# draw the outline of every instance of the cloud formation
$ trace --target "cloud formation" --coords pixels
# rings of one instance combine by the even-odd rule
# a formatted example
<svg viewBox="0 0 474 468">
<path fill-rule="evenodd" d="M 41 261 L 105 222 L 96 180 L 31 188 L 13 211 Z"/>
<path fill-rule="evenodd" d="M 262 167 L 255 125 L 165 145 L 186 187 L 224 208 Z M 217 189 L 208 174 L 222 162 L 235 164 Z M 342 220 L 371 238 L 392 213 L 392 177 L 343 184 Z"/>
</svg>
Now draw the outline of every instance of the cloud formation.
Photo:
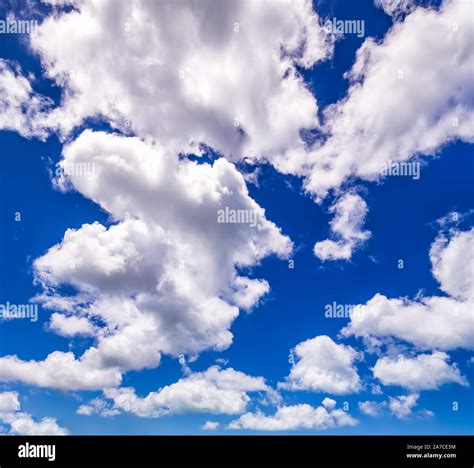
<svg viewBox="0 0 474 468">
<path fill-rule="evenodd" d="M 292 248 L 291 241 L 270 221 L 266 219 L 264 210 L 249 196 L 244 179 L 232 164 L 222 157 L 211 165 L 180 160 L 157 145 L 150 146 L 138 139 L 87 130 L 63 149 L 63 168 L 91 167 L 91 172 L 69 170 L 62 172 L 57 182 L 63 189 L 74 188 L 109 212 L 115 221 L 109 228 L 96 222 L 66 232 L 62 241 L 34 262 L 35 277 L 45 292 L 35 299 L 59 311 L 52 317 L 52 328 L 62 335 L 78 331 L 92 333 L 91 319 L 95 322 L 94 333 L 97 344 L 76 360 L 71 353 L 54 352 L 44 361 L 26 363 L 13 356 L 1 358 L 0 380 L 19 380 L 45 386 L 80 388 L 116 386 L 124 371 L 158 366 L 162 352 L 175 356 L 184 353 L 198 353 L 206 349 L 225 350 L 232 342 L 230 327 L 240 308 L 250 310 L 269 289 L 267 281 L 239 275 L 239 269 L 254 266 L 269 254 L 287 258 Z M 258 223 L 218 223 L 218 211 L 224 208 L 253 213 Z M 60 291 L 63 285 L 73 286 L 78 295 L 61 296 Z M 63 380 L 59 383 L 51 371 L 53 366 L 62 368 Z M 81 368 L 95 378 L 80 380 Z"/>
<path fill-rule="evenodd" d="M 7 130 L 14 131 L 26 138 L 36 137 L 44 140 L 48 134 L 44 126 L 44 121 L 46 118 L 48 109 L 51 104 L 51 100 L 37 93 L 32 89 L 31 82 L 34 78 L 33 74 L 27 77 L 23 75 L 19 65 L 7 60 L 0 58 L 0 130 Z"/>
<path fill-rule="evenodd" d="M 374 377 L 380 380 L 383 385 L 398 385 L 413 391 L 438 389 L 442 385 L 448 383 L 457 383 L 465 386 L 469 384 L 461 374 L 456 365 L 449 365 L 449 357 L 446 353 L 440 352 L 435 352 L 431 354 L 420 354 L 413 358 L 406 357 L 401 355 L 396 359 L 385 357 L 378 360 L 373 369 Z"/>
<path fill-rule="evenodd" d="M 321 261 L 334 260 L 350 260 L 354 251 L 370 238 L 371 232 L 361 230 L 368 210 L 366 202 L 358 194 L 349 192 L 339 198 L 330 208 L 330 212 L 335 213 L 334 219 L 330 223 L 331 230 L 336 240 L 329 239 L 316 243 L 314 247 L 314 253 Z"/>
<path fill-rule="evenodd" d="M 389 161 L 403 162 L 422 155 L 434 155 L 445 143 L 458 139 L 474 143 L 474 128 L 472 124 L 474 118 L 472 68 L 474 53 L 472 46 L 472 31 L 474 23 L 470 2 L 462 0 L 445 0 L 439 9 L 417 8 L 401 22 L 396 22 L 381 42 L 368 37 L 357 52 L 356 61 L 347 76 L 352 82 L 345 98 L 325 110 L 324 133 L 330 136 L 323 144 L 315 147 L 308 157 L 306 189 L 318 197 L 323 197 L 332 189 L 340 187 L 351 179 L 378 180 L 382 178 L 382 167 Z M 383 2 L 384 5 L 399 5 L 403 2 Z"/>
<path fill-rule="evenodd" d="M 288 2 L 257 2 L 245 0 L 230 3 L 209 1 L 168 3 L 142 0 L 131 3 L 106 0 L 99 2 L 81 2 L 73 11 L 47 17 L 31 38 L 31 46 L 39 55 L 48 75 L 64 88 L 62 104 L 50 115 L 50 126 L 66 134 L 89 116 L 102 116 L 116 128 L 144 137 L 152 136 L 173 152 L 197 151 L 201 142 L 232 158 L 270 159 L 291 149 L 305 147 L 299 129 L 318 125 L 316 100 L 305 86 L 296 67 L 309 67 L 331 55 L 332 49 L 331 38 L 324 31 L 310 1 L 303 0 Z"/>
<path fill-rule="evenodd" d="M 358 306 L 351 316 L 350 323 L 341 332 L 343 336 L 375 337 L 383 339 L 391 337 L 408 342 L 423 350 L 437 349 L 446 351 L 458 348 L 472 349 L 474 345 L 474 318 L 473 314 L 474 280 L 473 268 L 474 262 L 474 229 L 467 231 L 452 230 L 449 234 L 440 234 L 431 246 L 430 255 L 433 275 L 440 283 L 440 289 L 450 296 L 420 296 L 415 299 L 399 298 L 391 299 L 378 293 L 365 304 Z"/>
<path fill-rule="evenodd" d="M 267 416 L 260 412 L 252 413 L 246 413 L 236 420 L 229 423 L 228 429 L 246 429 L 262 431 L 278 431 L 302 429 L 310 429 L 325 430 L 339 427 L 356 425 L 358 421 L 344 411 L 339 409 L 334 409 L 333 400 L 326 399 L 322 406 L 316 407 L 307 404 L 303 404 L 279 407 L 274 415 Z"/>
<path fill-rule="evenodd" d="M 352 347 L 335 343 L 329 336 L 321 335 L 298 344 L 292 351 L 297 359 L 284 383 L 280 384 L 281 388 L 295 391 L 304 390 L 339 395 L 358 392 L 362 389 L 361 381 L 354 363 L 360 357 Z"/>
<path fill-rule="evenodd" d="M 132 413 L 140 417 L 157 418 L 169 413 L 200 412 L 219 414 L 228 414 L 233 415 L 243 413 L 250 401 L 249 392 L 267 392 L 271 395 L 275 392 L 267 385 L 262 377 L 252 377 L 231 368 L 221 369 L 216 365 L 203 372 L 194 373 L 187 377 L 181 379 L 175 383 L 150 393 L 144 398 L 138 397 L 133 388 L 125 388 L 107 389 L 104 393 L 107 398 L 113 401 L 113 410 Z"/>
<path fill-rule="evenodd" d="M 64 435 L 69 434 L 68 430 L 58 425 L 57 421 L 53 418 L 45 417 L 40 420 L 36 420 L 29 414 L 21 411 L 19 396 L 17 392 L 10 391 L 0 393 L 0 422 L 8 425 L 9 427 L 7 434 L 14 435 Z"/>
</svg>

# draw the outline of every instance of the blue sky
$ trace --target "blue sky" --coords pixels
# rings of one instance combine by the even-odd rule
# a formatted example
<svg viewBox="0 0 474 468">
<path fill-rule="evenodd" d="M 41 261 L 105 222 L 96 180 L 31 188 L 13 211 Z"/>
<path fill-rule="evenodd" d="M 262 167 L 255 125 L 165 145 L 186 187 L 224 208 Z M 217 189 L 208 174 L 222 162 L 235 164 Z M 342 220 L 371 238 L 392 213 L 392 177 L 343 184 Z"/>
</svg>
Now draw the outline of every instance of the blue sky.
<svg viewBox="0 0 474 468">
<path fill-rule="evenodd" d="M 202 349 L 185 355 L 191 371 L 183 371 L 178 361 L 179 353 L 163 353 L 159 365 L 123 371 L 121 387 L 133 387 L 140 398 L 217 364 L 223 368 L 231 368 L 250 376 L 262 376 L 269 387 L 279 390 L 281 400 L 276 404 L 262 402 L 262 394 L 252 394 L 245 410 L 235 415 L 210 411 L 177 410 L 159 417 L 143 417 L 121 409 L 111 398 L 102 400 L 119 414 L 109 416 L 76 414 L 79 407 L 96 398 L 105 398 L 102 389 L 59 388 L 33 383 L 27 379 L 0 377 L 0 392 L 17 392 L 23 410 L 39 424 L 46 416 L 73 434 L 149 434 L 256 433 L 269 432 L 243 427 L 238 430 L 225 427 L 243 413 L 254 413 L 259 409 L 269 416 L 279 408 L 305 404 L 319 408 L 324 397 L 334 399 L 356 422 L 327 429 L 298 427 L 280 432 L 300 434 L 471 434 L 474 405 L 472 394 L 472 350 L 462 345 L 440 350 L 449 354 L 449 365 L 458 370 L 464 385 L 442 374 L 436 389 L 412 388 L 402 385 L 386 385 L 371 373 L 376 362 L 397 349 L 409 359 L 438 351 L 395 338 L 382 343 L 387 346 L 376 354 L 361 337 L 338 335 L 349 319 L 324 317 L 326 304 L 365 304 L 378 293 L 390 298 L 426 296 L 449 296 L 433 275 L 429 249 L 444 231 L 449 239 L 472 228 L 474 184 L 473 145 L 464 138 L 450 138 L 436 146 L 435 156 L 415 155 L 421 163 L 421 178 L 402 177 L 370 178 L 351 176 L 318 204 L 305 185 L 305 175 L 280 170 L 272 161 L 259 161 L 254 165 L 238 161 L 235 166 L 244 173 L 258 168 L 258 183 L 247 182 L 249 197 L 266 210 L 265 214 L 293 243 L 293 252 L 287 259 L 271 255 L 240 270 L 246 277 L 266 279 L 271 288 L 249 312 L 242 311 L 231 325 L 232 343 L 225 350 Z M 45 140 L 6 128 L 0 131 L 3 164 L 0 172 L 2 228 L 0 232 L 0 303 L 26 304 L 45 287 L 35 277 L 34 262 L 62 240 L 66 231 L 97 221 L 107 228 L 118 223 L 102 207 L 78 190 L 62 191 L 52 185 L 51 173 L 61 159 L 63 146 L 72 143 L 84 129 L 114 131 L 107 117 L 87 116 L 64 138 L 53 128 Z M 402 21 L 406 12 L 394 20 L 370 0 L 356 2 L 323 0 L 312 5 L 321 18 L 356 19 L 365 21 L 365 38 L 348 33 L 336 40 L 331 58 L 306 68 L 296 67 L 319 105 L 319 116 L 323 121 L 325 109 L 348 95 L 350 84 L 345 74 L 353 67 L 357 51 L 369 36 L 381 42 L 394 21 Z M 290 373 L 289 353 L 299 343 L 324 335 L 362 355 L 353 362 L 362 383 L 360 390 L 339 394 L 330 391 L 305 389 L 295 391 L 279 386 Z M 53 351 L 73 351 L 76 358 L 96 344 L 99 336 L 62 336 L 49 329 L 52 311 L 40 304 L 38 321 L 10 320 L 0 322 L 0 357 L 16 355 L 23 361 L 41 361 Z M 333 238 L 330 224 L 335 215 L 330 208 L 340 196 L 355 191 L 368 205 L 362 228 L 371 233 L 369 240 L 357 244 L 348 259 L 322 260 L 313 253 L 314 243 Z M 34 72 L 33 92 L 52 98 L 52 107 L 60 105 L 61 87 L 45 76 L 47 67 L 30 47 L 24 35 L 0 35 L 0 58 L 18 63 L 24 76 Z M 397 417 L 388 402 L 413 393 L 419 397 L 407 416 Z M 365 415 L 358 404 L 367 400 L 380 405 L 378 416 Z M 436 221 L 454 212 L 466 215 L 458 223 L 442 227 Z M 225 152 L 209 150 L 199 163 L 216 161 Z M 218 430 L 211 432 L 200 429 L 206 421 L 219 422 Z M 64 283 L 55 292 L 67 296 L 75 287 Z M 40 20 L 52 7 L 38 4 L 36 14 Z M 12 9 L 20 6 L 15 3 L 0 10 L 2 18 Z M 470 131 L 473 136 L 472 103 L 465 103 L 471 113 Z M 371 385 L 380 385 L 381 394 L 372 394 Z M 16 212 L 21 213 L 21 222 L 14 221 Z M 4 419 L 4 430 L 8 433 L 9 423 Z M 458 402 L 459 409 L 453 412 L 453 402 Z M 439 8 L 439 2 L 431 2 L 432 8 Z M 405 268 L 396 267 L 401 258 Z M 289 268 L 289 259 L 294 260 L 294 268 Z"/>
</svg>

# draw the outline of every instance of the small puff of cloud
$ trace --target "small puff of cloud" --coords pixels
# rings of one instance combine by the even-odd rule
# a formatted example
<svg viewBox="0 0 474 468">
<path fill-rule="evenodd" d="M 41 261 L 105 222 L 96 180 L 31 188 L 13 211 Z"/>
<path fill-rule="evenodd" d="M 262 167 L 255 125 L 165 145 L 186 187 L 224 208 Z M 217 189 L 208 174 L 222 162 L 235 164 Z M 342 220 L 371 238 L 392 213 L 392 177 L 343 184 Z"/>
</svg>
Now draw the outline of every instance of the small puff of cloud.
<svg viewBox="0 0 474 468">
<path fill-rule="evenodd" d="M 314 253 L 321 261 L 334 260 L 349 260 L 352 256 L 353 252 L 369 239 L 372 234 L 368 231 L 363 231 L 362 226 L 368 211 L 366 202 L 357 194 L 353 193 L 346 193 L 331 206 L 330 211 L 336 214 L 330 224 L 332 232 L 337 240 L 326 240 L 316 243 L 314 247 Z"/>
</svg>

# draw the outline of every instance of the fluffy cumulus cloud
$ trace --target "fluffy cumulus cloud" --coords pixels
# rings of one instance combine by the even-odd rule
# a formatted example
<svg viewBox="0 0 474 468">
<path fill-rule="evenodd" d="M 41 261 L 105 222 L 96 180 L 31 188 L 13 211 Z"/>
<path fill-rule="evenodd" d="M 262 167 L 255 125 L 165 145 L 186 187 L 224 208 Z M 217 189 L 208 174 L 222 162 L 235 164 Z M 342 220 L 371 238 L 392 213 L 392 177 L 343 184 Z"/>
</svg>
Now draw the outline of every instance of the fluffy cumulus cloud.
<svg viewBox="0 0 474 468">
<path fill-rule="evenodd" d="M 20 410 L 20 403 L 18 393 L 13 391 L 4 392 L 0 393 L 0 414 L 14 413 Z"/>
<path fill-rule="evenodd" d="M 459 231 L 453 230 L 450 235 L 440 235 L 432 245 L 430 251 L 430 258 L 433 267 L 432 270 L 434 276 L 440 284 L 440 287 L 445 293 L 459 301 L 474 301 L 474 229 L 467 231 Z"/>
<path fill-rule="evenodd" d="M 413 409 L 416 405 L 419 398 L 419 393 L 411 393 L 413 394 L 404 395 L 396 397 L 389 397 L 388 406 L 391 412 L 396 418 L 401 419 L 405 419 L 409 417 L 412 413 Z"/>
<path fill-rule="evenodd" d="M 420 396 L 418 393 L 411 393 L 407 395 L 393 396 L 388 397 L 388 400 L 384 401 L 360 401 L 358 405 L 361 412 L 368 416 L 377 417 L 383 414 L 390 414 L 394 416 L 398 419 L 406 419 L 411 416 Z M 428 410 L 422 410 L 417 413 L 423 417 L 433 415 L 433 412 Z"/>
<path fill-rule="evenodd" d="M 196 353 L 209 348 L 223 350 L 233 342 L 230 327 L 240 308 L 251 309 L 269 289 L 268 282 L 239 275 L 238 269 L 254 265 L 268 255 L 288 256 L 292 244 L 274 224 L 266 219 L 264 210 L 249 196 L 244 180 L 233 164 L 222 158 L 211 165 L 182 160 L 157 145 L 148 145 L 138 139 L 99 132 L 86 131 L 65 148 L 61 165 L 64 170 L 56 183 L 63 189 L 73 188 L 94 201 L 110 213 L 115 222 L 110 228 L 97 223 L 83 225 L 80 229 L 66 231 L 62 242 L 34 262 L 36 278 L 45 291 L 36 300 L 61 311 L 52 316 L 51 328 L 63 335 L 94 333 L 97 343 L 78 359 L 72 359 L 72 353 L 53 353 L 45 361 L 25 363 L 14 357 L 1 358 L 0 380 L 17 379 L 49 386 L 49 382 L 73 388 L 89 387 L 88 379 L 79 382 L 75 373 L 87 368 L 96 387 L 116 385 L 121 371 L 158 366 L 161 354 Z M 235 223 L 229 218 L 219 222 L 219 211 L 248 214 Z M 78 292 L 77 296 L 66 296 L 61 302 L 59 291 L 62 285 L 73 286 Z M 65 377 L 61 384 L 50 372 L 52 363 L 59 363 Z M 89 320 L 93 320 L 99 325 L 92 327 Z"/>
<path fill-rule="evenodd" d="M 45 138 L 47 134 L 44 125 L 47 115 L 47 110 L 51 103 L 50 100 L 34 92 L 30 81 L 35 77 L 31 75 L 27 77 L 23 75 L 20 67 L 16 64 L 0 58 L 0 130 L 9 130 L 17 132 L 24 137 L 29 138 L 33 137 Z"/>
<path fill-rule="evenodd" d="M 359 410 L 366 415 L 375 417 L 381 415 L 383 411 L 386 406 L 386 402 L 366 401 L 362 401 L 358 403 Z"/>
<path fill-rule="evenodd" d="M 396 22 L 380 43 L 369 37 L 357 52 L 357 58 L 348 76 L 352 83 L 345 98 L 325 110 L 325 132 L 330 136 L 323 144 L 315 148 L 310 156 L 306 189 L 320 197 L 325 196 L 328 190 L 338 187 L 350 178 L 356 177 L 374 181 L 381 177 L 383 165 L 390 161 L 406 161 L 417 155 L 435 153 L 444 143 L 457 139 L 474 142 L 473 112 L 474 88 L 472 77 L 472 64 L 474 60 L 474 50 L 472 46 L 472 31 L 474 24 L 471 3 L 464 0 L 445 0 L 439 10 L 418 7 L 401 22 Z M 383 5 L 401 5 L 402 2 L 384 2 Z"/>
<path fill-rule="evenodd" d="M 250 400 L 249 392 L 268 392 L 273 399 L 274 392 L 261 377 L 252 377 L 231 368 L 223 370 L 215 366 L 203 372 L 194 373 L 187 377 L 181 379 L 177 382 L 149 394 L 145 398 L 138 397 L 133 388 L 120 388 L 108 389 L 104 391 L 106 397 L 113 402 L 112 410 L 132 413 L 140 417 L 157 418 L 170 413 L 181 413 L 190 411 L 220 414 L 229 414 L 233 415 L 242 413 L 246 408 Z M 81 414 L 93 413 L 82 409 Z M 100 414 L 104 408 L 100 407 L 98 413 Z"/>
<path fill-rule="evenodd" d="M 314 252 L 321 261 L 342 259 L 347 261 L 352 257 L 353 251 L 370 238 L 370 232 L 361 230 L 368 210 L 366 202 L 357 194 L 349 192 L 345 194 L 331 206 L 330 212 L 335 213 L 335 217 L 330 224 L 335 240 L 330 239 L 315 243 Z"/>
<path fill-rule="evenodd" d="M 377 294 L 365 304 L 358 307 L 352 314 L 350 324 L 341 331 L 346 336 L 374 337 L 383 339 L 391 337 L 408 342 L 421 349 L 449 350 L 459 348 L 473 349 L 474 345 L 474 276 L 473 272 L 474 258 L 474 229 L 467 231 L 452 230 L 448 235 L 440 234 L 432 245 L 430 252 L 433 275 L 440 283 L 440 288 L 449 296 L 421 296 L 415 299 L 399 298 L 390 299 L 381 294 Z"/>
<path fill-rule="evenodd" d="M 115 416 L 121 413 L 118 409 L 112 408 L 110 404 L 105 400 L 101 398 L 95 398 L 87 403 L 82 405 L 77 409 L 76 413 L 80 415 L 86 416 L 90 416 L 96 414 L 103 417 L 110 417 Z"/>
<path fill-rule="evenodd" d="M 0 392 L 0 421 L 8 426 L 8 434 L 15 435 L 65 435 L 69 433 L 67 429 L 60 427 L 54 418 L 45 417 L 40 420 L 35 420 L 30 414 L 20 411 L 21 407 L 18 392 Z"/>
<path fill-rule="evenodd" d="M 416 8 L 407 0 L 382 0 L 377 3 L 390 14 L 409 13 L 404 21 L 397 21 L 381 43 L 368 38 L 358 52 L 356 61 L 348 76 L 352 82 L 347 97 L 326 109 L 322 128 L 316 117 L 317 104 L 296 70 L 296 66 L 309 67 L 332 54 L 332 45 L 309 1 L 281 2 L 255 2 L 244 0 L 227 4 L 211 2 L 169 4 L 150 0 L 116 3 L 109 0 L 101 2 L 80 2 L 73 11 L 48 17 L 31 38 L 32 49 L 40 56 L 48 75 L 64 88 L 62 104 L 48 115 L 48 126 L 66 133 L 89 116 L 102 116 L 116 128 L 158 140 L 173 151 L 196 151 L 202 142 L 231 157 L 270 161 L 279 171 L 305 176 L 307 190 L 320 198 L 352 177 L 374 180 L 382 176 L 382 166 L 390 160 L 404 161 L 420 154 L 433 154 L 446 142 L 457 139 L 473 142 L 472 117 L 473 88 L 470 67 L 473 57 L 470 36 L 473 23 L 469 2 L 462 0 L 445 0 L 439 9 Z M 300 136 L 300 129 L 320 128 L 327 137 L 309 149 Z"/>
<path fill-rule="evenodd" d="M 94 333 L 94 328 L 88 319 L 84 317 L 69 316 L 69 317 L 59 313 L 52 313 L 50 320 L 50 329 L 58 334 L 62 336 L 69 337 L 80 335 L 85 336 L 92 336 Z"/>
<path fill-rule="evenodd" d="M 284 154 L 288 149 L 304 148 L 299 129 L 317 126 L 317 104 L 296 70 L 296 66 L 307 67 L 331 55 L 332 47 L 309 1 L 256 2 L 249 0 L 234 2 L 156 2 L 152 0 L 121 2 L 107 0 L 99 2 L 83 1 L 71 12 L 48 17 L 35 32 L 31 40 L 32 48 L 39 54 L 49 76 L 64 88 L 63 104 L 51 114 L 49 125 L 66 133 L 88 116 L 103 116 L 116 127 L 126 131 L 130 130 L 143 137 L 150 135 L 175 151 L 186 151 L 192 146 L 203 142 L 231 157 L 271 158 L 274 154 Z"/>
<path fill-rule="evenodd" d="M 303 390 L 336 394 L 346 394 L 360 391 L 362 387 L 360 378 L 354 363 L 360 356 L 352 347 L 335 343 L 329 336 L 321 335 L 298 344 L 292 351 L 297 359 L 284 383 L 280 384 L 280 387 L 289 390 Z"/>
<path fill-rule="evenodd" d="M 246 429 L 262 431 L 284 431 L 300 429 L 309 429 L 324 430 L 339 427 L 356 425 L 358 421 L 344 411 L 339 409 L 335 409 L 335 401 L 330 399 L 325 399 L 322 406 L 316 407 L 306 404 L 279 407 L 274 415 L 267 416 L 261 412 L 251 413 L 245 413 L 236 420 L 229 422 L 228 429 Z"/>
<path fill-rule="evenodd" d="M 0 359 L 0 381 L 9 382 L 17 381 L 30 385 L 41 387 L 48 387 L 66 390 L 70 389 L 87 390 L 93 390 L 118 385 L 121 381 L 121 372 L 115 367 L 101 367 L 96 348 L 92 348 L 80 359 L 76 359 L 72 352 L 55 351 L 48 355 L 46 359 L 41 361 L 24 361 L 15 356 L 5 356 Z"/>
<path fill-rule="evenodd" d="M 457 383 L 463 385 L 468 385 L 467 381 L 461 374 L 458 368 L 454 365 L 449 364 L 449 356 L 443 352 L 435 352 L 431 354 L 421 354 L 413 358 L 405 357 L 402 355 L 395 359 L 387 357 L 382 358 L 377 361 L 373 369 L 373 375 L 385 385 L 396 385 L 404 387 L 411 390 L 425 390 L 436 389 L 441 385 L 448 383 Z"/>
<path fill-rule="evenodd" d="M 406 419 L 410 417 L 415 413 L 416 416 L 424 419 L 433 417 L 435 415 L 432 411 L 425 409 L 414 411 L 419 398 L 419 393 L 410 393 L 406 395 L 394 396 L 390 396 L 387 400 L 378 402 L 376 401 L 362 401 L 358 403 L 359 410 L 365 415 L 373 417 L 378 417 L 382 415 L 389 414 L 394 416 L 398 419 Z"/>
<path fill-rule="evenodd" d="M 207 421 L 203 424 L 202 428 L 203 430 L 210 431 L 214 431 L 218 429 L 220 424 L 218 422 L 212 421 Z"/>
</svg>

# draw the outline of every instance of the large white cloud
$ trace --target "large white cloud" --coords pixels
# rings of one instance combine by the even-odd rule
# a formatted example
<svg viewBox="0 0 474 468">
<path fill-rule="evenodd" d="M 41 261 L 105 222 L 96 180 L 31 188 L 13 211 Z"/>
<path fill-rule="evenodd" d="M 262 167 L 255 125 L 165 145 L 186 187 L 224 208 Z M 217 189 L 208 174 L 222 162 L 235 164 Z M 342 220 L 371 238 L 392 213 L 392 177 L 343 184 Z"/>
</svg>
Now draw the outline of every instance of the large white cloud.
<svg viewBox="0 0 474 468">
<path fill-rule="evenodd" d="M 436 389 L 440 386 L 447 383 L 457 383 L 463 385 L 468 385 L 467 381 L 461 374 L 456 365 L 449 365 L 449 356 L 443 352 L 435 352 L 431 354 L 420 354 L 413 358 L 407 357 L 401 355 L 395 359 L 389 357 L 385 357 L 378 359 L 373 369 L 373 375 L 385 385 L 395 385 L 404 387 L 408 389 L 417 391 L 424 390 Z"/>
<path fill-rule="evenodd" d="M 459 348 L 474 349 L 474 275 L 472 270 L 474 263 L 474 229 L 467 231 L 454 230 L 447 234 L 440 234 L 433 244 L 430 253 L 434 275 L 440 282 L 440 288 L 451 296 L 420 296 L 412 300 L 404 298 L 391 299 L 381 294 L 377 294 L 365 304 L 358 306 L 352 315 L 349 325 L 341 331 L 344 336 L 353 335 L 363 337 L 372 337 L 383 338 L 392 337 L 408 342 L 421 349 L 432 349 L 447 350 Z"/>
<path fill-rule="evenodd" d="M 18 392 L 0 392 L 0 422 L 9 425 L 8 434 L 14 435 L 64 435 L 69 434 L 68 430 L 58 425 L 57 421 L 53 418 L 45 417 L 40 420 L 35 420 L 30 414 L 20 411 L 21 406 L 20 404 Z"/>
<path fill-rule="evenodd" d="M 198 372 L 181 379 L 175 383 L 150 393 L 144 398 L 138 397 L 133 388 L 118 388 L 105 390 L 105 396 L 113 401 L 113 410 L 132 413 L 141 417 L 156 418 L 168 413 L 201 412 L 220 414 L 240 414 L 245 410 L 250 401 L 249 392 L 268 392 L 272 398 L 275 392 L 267 385 L 262 377 L 252 377 L 231 368 L 222 370 L 218 367 L 214 366 L 203 372 Z"/>
<path fill-rule="evenodd" d="M 52 248 L 34 263 L 36 279 L 44 288 L 44 294 L 37 297 L 38 301 L 81 318 L 80 327 L 86 326 L 85 317 L 98 323 L 94 330 L 98 346 L 90 348 L 80 359 L 71 361 L 72 353 L 55 353 L 44 361 L 25 363 L 9 356 L 1 359 L 0 380 L 21 380 L 46 386 L 81 388 L 76 373 L 82 367 L 99 372 L 97 387 L 117 384 L 117 372 L 158 366 L 162 352 L 174 355 L 199 352 L 209 348 L 223 350 L 233 342 L 229 328 L 241 308 L 251 309 L 269 289 L 267 281 L 240 276 L 237 270 L 255 265 L 266 256 L 274 254 L 284 257 L 291 252 L 291 243 L 274 224 L 266 219 L 264 211 L 249 195 L 243 178 L 231 163 L 222 158 L 211 165 L 182 160 L 156 145 L 150 146 L 138 139 L 97 132 L 86 131 L 64 149 L 61 165 L 64 171 L 57 182 L 61 188 L 73 187 L 108 211 L 117 223 L 108 228 L 98 223 L 83 225 L 80 229 L 67 231 L 62 242 Z M 248 213 L 255 222 L 219 223 L 219 211 L 227 209 Z M 64 375 L 69 368 L 71 375 L 60 382 L 49 371 L 51 362 L 64 362 Z M 62 285 L 74 286 L 79 293 L 62 301 L 58 300 L 58 292 Z M 62 335 L 68 319 L 55 317 L 52 324 L 64 324 L 58 330 Z"/>
<path fill-rule="evenodd" d="M 381 179 L 383 165 L 390 161 L 405 161 L 416 155 L 433 154 L 445 143 L 457 139 L 474 142 L 474 86 L 472 78 L 472 64 L 474 60 L 474 49 L 472 45 L 472 32 L 474 25 L 471 2 L 463 0 L 445 0 L 439 10 L 418 7 L 401 22 L 396 22 L 380 43 L 369 37 L 357 52 L 357 59 L 348 75 L 352 83 L 345 99 L 325 109 L 325 133 L 331 135 L 324 143 L 314 149 L 308 160 L 306 188 L 319 197 L 324 197 L 329 189 L 336 188 L 353 177 L 371 180 Z M 406 2 L 384 2 L 383 5 L 399 5 Z"/>
<path fill-rule="evenodd" d="M 19 381 L 29 385 L 41 387 L 51 387 L 66 390 L 70 389 L 91 390 L 118 385 L 121 381 L 121 373 L 117 368 L 102 366 L 100 361 L 96 359 L 97 353 L 94 347 L 77 360 L 72 352 L 53 351 L 44 361 L 24 361 L 15 356 L 5 356 L 0 358 L 0 381 L 9 382 Z"/>
<path fill-rule="evenodd" d="M 298 344 L 293 351 L 298 361 L 292 366 L 290 373 L 281 387 L 290 390 L 304 390 L 334 394 L 344 394 L 358 392 L 362 389 L 361 381 L 354 363 L 360 355 L 351 347 L 335 343 L 329 336 L 321 335 Z"/>
<path fill-rule="evenodd" d="M 284 431 L 300 429 L 311 429 L 324 430 L 339 427 L 356 425 L 358 421 L 344 411 L 339 409 L 335 409 L 331 399 L 329 406 L 327 401 L 322 406 L 316 407 L 306 404 L 301 404 L 290 406 L 284 406 L 279 408 L 274 415 L 267 416 L 261 412 L 251 413 L 245 413 L 236 420 L 232 421 L 228 426 L 229 429 L 246 429 L 262 431 Z"/>
<path fill-rule="evenodd" d="M 409 12 L 403 21 L 397 21 L 381 43 L 369 37 L 357 52 L 357 59 L 348 75 L 352 83 L 345 98 L 326 109 L 323 128 L 318 122 L 316 101 L 296 71 L 296 65 L 307 67 L 331 55 L 333 45 L 310 1 L 255 2 L 248 0 L 227 3 L 208 1 L 170 4 L 148 0 L 116 3 L 106 0 L 99 2 L 83 1 L 72 11 L 48 17 L 31 37 L 32 48 L 40 55 L 47 74 L 64 88 L 62 105 L 49 114 L 46 125 L 66 133 L 89 116 L 102 116 L 115 127 L 158 140 L 171 151 L 186 151 L 202 142 L 230 157 L 269 161 L 281 171 L 306 177 L 306 190 L 320 197 L 354 177 L 373 180 L 381 178 L 381 166 L 389 160 L 403 161 L 421 154 L 433 154 L 445 143 L 455 139 L 473 141 L 473 92 L 470 64 L 473 58 L 470 36 L 473 24 L 469 1 L 446 0 L 439 9 L 414 7 L 410 0 L 381 0 L 377 3 L 394 16 Z M 325 136 L 310 150 L 300 136 L 300 129 L 320 128 Z"/>
<path fill-rule="evenodd" d="M 353 251 L 359 247 L 370 237 L 371 232 L 361 230 L 368 210 L 365 201 L 358 194 L 349 192 L 345 194 L 331 206 L 330 211 L 336 215 L 330 224 L 335 240 L 329 239 L 315 243 L 314 252 L 321 261 L 342 259 L 347 260 L 351 258 Z"/>
<path fill-rule="evenodd" d="M 265 2 L 242 0 L 231 2 L 202 1 L 198 2 L 156 2 L 152 0 L 137 0 L 129 2 L 104 1 L 83 1 L 72 12 L 48 17 L 32 35 L 31 42 L 33 49 L 39 53 L 48 75 L 65 88 L 62 106 L 50 115 L 49 125 L 66 133 L 88 116 L 103 116 L 115 126 L 124 130 L 130 129 L 142 137 L 150 135 L 164 144 L 171 151 L 186 151 L 192 143 L 205 143 L 231 157 L 245 155 L 259 159 L 282 153 L 291 148 L 304 148 L 299 129 L 317 126 L 317 104 L 296 71 L 296 65 L 307 67 L 330 55 L 332 47 L 312 8 L 311 2 L 306 0 Z"/>
</svg>

